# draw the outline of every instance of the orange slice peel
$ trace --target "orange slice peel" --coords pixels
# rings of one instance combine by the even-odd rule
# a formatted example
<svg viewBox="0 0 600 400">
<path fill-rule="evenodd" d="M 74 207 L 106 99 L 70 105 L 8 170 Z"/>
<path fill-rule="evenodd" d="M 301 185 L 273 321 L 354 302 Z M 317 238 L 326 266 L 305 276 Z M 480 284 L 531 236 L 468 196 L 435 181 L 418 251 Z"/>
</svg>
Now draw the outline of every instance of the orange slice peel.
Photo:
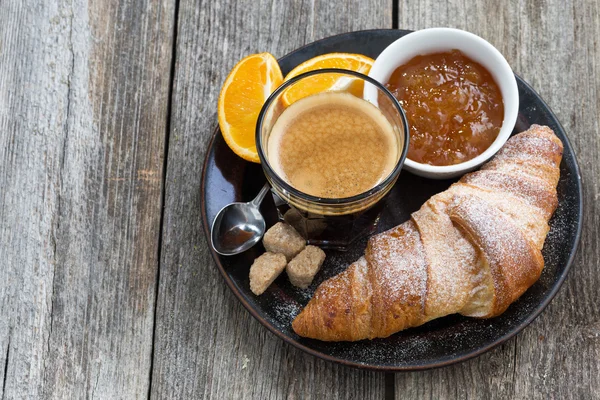
<svg viewBox="0 0 600 400">
<path fill-rule="evenodd" d="M 259 113 L 268 96 L 283 82 L 283 77 L 277 60 L 269 53 L 260 53 L 247 56 L 234 67 L 226 79 L 221 90 L 218 101 L 218 118 L 220 129 L 227 144 L 237 155 L 248 161 L 259 163 L 255 140 L 255 129 Z"/>
<path fill-rule="evenodd" d="M 310 95 L 330 90 L 342 90 L 347 91 L 357 96 L 362 97 L 364 81 L 339 74 L 329 74 L 327 75 L 316 75 L 305 79 L 291 86 L 283 93 L 282 98 L 285 105 L 288 106 L 302 98 L 306 97 Z M 289 80 L 294 77 L 306 72 L 316 70 L 332 68 L 344 69 L 359 72 L 364 74 L 368 74 L 375 60 L 361 54 L 341 53 L 329 53 L 309 59 L 295 68 L 285 77 L 284 82 Z"/>
</svg>

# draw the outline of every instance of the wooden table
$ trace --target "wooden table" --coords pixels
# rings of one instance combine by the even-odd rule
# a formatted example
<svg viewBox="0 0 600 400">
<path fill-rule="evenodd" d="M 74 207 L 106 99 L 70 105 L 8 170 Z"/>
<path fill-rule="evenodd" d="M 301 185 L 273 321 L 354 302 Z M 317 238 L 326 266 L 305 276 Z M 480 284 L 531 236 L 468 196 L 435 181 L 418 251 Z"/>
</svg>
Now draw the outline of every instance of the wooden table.
<svg viewBox="0 0 600 400">
<path fill-rule="evenodd" d="M 0 392 L 2 399 L 83 398 L 345 399 L 465 398 L 520 399 L 600 399 L 600 134 L 598 124 L 600 109 L 600 3 L 592 0 L 500 1 L 425 1 L 392 0 L 309 1 L 217 0 L 213 1 L 121 0 L 107 1 L 61 0 L 0 0 Z M 246 54 L 268 51 L 279 57 L 304 44 L 337 33 L 370 28 L 417 28 L 448 26 L 470 30 L 491 42 L 504 54 L 514 69 L 540 93 L 561 120 L 577 153 L 583 174 L 586 210 L 580 251 L 567 281 L 547 310 L 528 328 L 502 346 L 470 362 L 433 371 L 387 375 L 346 368 L 311 357 L 277 339 L 248 314 L 225 286 L 209 254 L 200 219 L 200 175 L 206 146 L 215 126 L 217 97 L 222 83 L 233 65 Z"/>
</svg>

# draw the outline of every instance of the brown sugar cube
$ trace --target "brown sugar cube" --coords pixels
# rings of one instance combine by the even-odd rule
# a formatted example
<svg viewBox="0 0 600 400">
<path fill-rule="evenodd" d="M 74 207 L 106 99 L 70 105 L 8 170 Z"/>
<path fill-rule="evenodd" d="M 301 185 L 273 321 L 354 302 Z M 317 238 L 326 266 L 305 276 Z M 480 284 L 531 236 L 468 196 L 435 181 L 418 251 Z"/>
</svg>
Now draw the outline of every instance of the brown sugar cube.
<svg viewBox="0 0 600 400">
<path fill-rule="evenodd" d="M 255 294 L 258 295 L 262 294 L 268 287 L 280 274 L 284 270 L 287 263 L 284 255 L 266 252 L 254 260 L 249 272 L 250 286 L 251 291 Z"/>
<path fill-rule="evenodd" d="M 305 289 L 310 285 L 314 277 L 319 270 L 325 259 L 325 254 L 323 250 L 315 246 L 309 245 L 292 260 L 287 264 L 286 271 L 290 281 L 295 286 Z"/>
<path fill-rule="evenodd" d="M 306 241 L 296 230 L 286 223 L 278 222 L 265 233 L 263 240 L 263 245 L 268 252 L 284 254 L 288 262 L 295 256 L 303 250 L 306 245 Z"/>
</svg>

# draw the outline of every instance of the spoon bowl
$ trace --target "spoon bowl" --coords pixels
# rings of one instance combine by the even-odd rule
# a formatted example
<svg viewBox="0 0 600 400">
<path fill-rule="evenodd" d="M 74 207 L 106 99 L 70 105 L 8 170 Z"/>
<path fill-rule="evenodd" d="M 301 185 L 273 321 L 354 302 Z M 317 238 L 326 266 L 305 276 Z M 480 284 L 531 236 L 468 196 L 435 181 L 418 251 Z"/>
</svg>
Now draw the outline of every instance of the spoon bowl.
<svg viewBox="0 0 600 400">
<path fill-rule="evenodd" d="M 227 256 L 238 254 L 247 250 L 260 241 L 266 229 L 266 224 L 262 215 L 259 210 L 259 206 L 269 189 L 268 183 L 265 185 L 255 199 L 250 202 L 245 203 L 241 202 L 232 203 L 222 208 L 214 219 L 211 230 L 211 241 L 213 249 L 219 254 Z"/>
</svg>

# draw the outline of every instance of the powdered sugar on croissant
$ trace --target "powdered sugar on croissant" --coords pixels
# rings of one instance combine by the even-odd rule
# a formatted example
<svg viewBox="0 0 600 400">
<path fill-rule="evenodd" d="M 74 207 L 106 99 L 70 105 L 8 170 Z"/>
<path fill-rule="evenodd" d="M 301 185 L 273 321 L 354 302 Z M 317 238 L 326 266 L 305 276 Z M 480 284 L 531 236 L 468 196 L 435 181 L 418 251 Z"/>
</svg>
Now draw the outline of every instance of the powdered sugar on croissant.
<svg viewBox="0 0 600 400">
<path fill-rule="evenodd" d="M 447 190 L 432 197 L 407 222 L 371 238 L 364 256 L 340 274 L 322 283 L 309 303 L 293 322 L 293 330 L 301 336 L 328 341 L 351 341 L 388 336 L 403 329 L 420 325 L 430 320 L 454 313 L 487 319 L 501 314 L 539 278 L 544 265 L 541 250 L 549 229 L 548 222 L 558 204 L 556 191 L 563 145 L 549 127 L 534 125 L 529 130 L 511 138 L 494 158 L 479 171 L 468 174 Z"/>
</svg>

